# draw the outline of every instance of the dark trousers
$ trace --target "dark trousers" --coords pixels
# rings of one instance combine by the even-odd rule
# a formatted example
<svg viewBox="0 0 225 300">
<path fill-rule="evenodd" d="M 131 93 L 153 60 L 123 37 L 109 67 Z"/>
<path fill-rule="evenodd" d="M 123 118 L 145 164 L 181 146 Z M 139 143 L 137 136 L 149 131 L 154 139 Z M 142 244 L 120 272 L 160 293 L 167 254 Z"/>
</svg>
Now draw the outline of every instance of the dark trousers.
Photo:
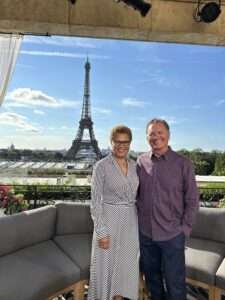
<svg viewBox="0 0 225 300">
<path fill-rule="evenodd" d="M 151 294 L 151 300 L 186 300 L 185 268 L 185 257 L 184 253 L 185 247 L 185 237 L 183 233 L 182 233 L 171 239 L 167 241 L 154 241 L 141 233 L 140 234 L 140 250 L 141 254 L 140 263 L 141 270 L 144 274 L 147 287 Z"/>
</svg>

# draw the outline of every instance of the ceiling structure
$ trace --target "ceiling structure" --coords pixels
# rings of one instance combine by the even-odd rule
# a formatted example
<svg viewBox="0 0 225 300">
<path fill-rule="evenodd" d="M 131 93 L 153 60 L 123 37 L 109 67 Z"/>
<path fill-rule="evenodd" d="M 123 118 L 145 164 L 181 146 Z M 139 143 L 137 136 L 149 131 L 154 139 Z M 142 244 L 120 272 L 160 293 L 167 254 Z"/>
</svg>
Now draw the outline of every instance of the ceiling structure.
<svg viewBox="0 0 225 300">
<path fill-rule="evenodd" d="M 0 0 L 0 33 L 23 33 L 47 35 L 82 36 L 86 37 L 126 39 L 136 40 L 183 43 L 194 44 L 221 45 L 225 45 L 225 7 L 222 0 L 222 11 L 219 17 L 214 22 L 210 23 L 196 22 L 193 17 L 198 1 L 186 0 L 145 0 L 153 5 L 146 17 L 142 17 L 139 12 L 121 2 L 117 3 L 113 0 L 77 0 L 75 4 L 68 0 Z"/>
</svg>

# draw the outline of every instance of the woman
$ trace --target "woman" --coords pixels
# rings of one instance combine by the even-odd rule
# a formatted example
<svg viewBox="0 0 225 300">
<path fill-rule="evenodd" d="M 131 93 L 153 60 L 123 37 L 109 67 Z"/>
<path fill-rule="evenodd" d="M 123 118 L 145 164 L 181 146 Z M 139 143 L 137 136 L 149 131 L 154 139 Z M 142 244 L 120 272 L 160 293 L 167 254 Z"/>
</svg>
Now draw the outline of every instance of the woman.
<svg viewBox="0 0 225 300">
<path fill-rule="evenodd" d="M 127 158 L 127 156 L 132 138 L 131 130 L 125 126 L 115 126 L 111 132 L 111 142 L 112 150 L 109 155 L 97 163 L 94 169 L 92 179 L 92 189 L 91 212 L 94 223 L 94 229 L 90 275 L 90 281 L 88 295 L 88 300 L 120 300 L 124 297 L 136 300 L 138 296 L 139 264 L 139 252 L 138 229 L 137 216 L 135 202 L 136 194 L 138 186 L 138 180 L 135 163 Z"/>
</svg>

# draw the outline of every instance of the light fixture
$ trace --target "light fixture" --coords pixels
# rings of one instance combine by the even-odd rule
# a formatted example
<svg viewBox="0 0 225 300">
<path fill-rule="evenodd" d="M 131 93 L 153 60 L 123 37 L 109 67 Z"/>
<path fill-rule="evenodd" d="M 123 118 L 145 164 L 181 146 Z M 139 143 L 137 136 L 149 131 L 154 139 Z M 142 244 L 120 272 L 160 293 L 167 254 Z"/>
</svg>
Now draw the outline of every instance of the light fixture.
<svg viewBox="0 0 225 300">
<path fill-rule="evenodd" d="M 199 0 L 198 1 L 198 5 L 195 13 L 194 18 L 197 22 L 201 22 L 210 23 L 216 20 L 220 14 L 221 12 L 221 0 L 216 1 L 218 2 L 212 1 L 214 2 L 200 3 L 203 1 Z"/>
<path fill-rule="evenodd" d="M 136 11 L 137 9 L 143 17 L 146 16 L 146 15 L 150 9 L 151 8 L 151 4 L 147 3 L 143 0 L 116 0 L 114 1 L 119 2 L 123 1 L 126 4 L 133 7 Z"/>
<path fill-rule="evenodd" d="M 70 4 L 75 4 L 76 2 L 76 0 L 68 0 L 72 3 Z"/>
</svg>

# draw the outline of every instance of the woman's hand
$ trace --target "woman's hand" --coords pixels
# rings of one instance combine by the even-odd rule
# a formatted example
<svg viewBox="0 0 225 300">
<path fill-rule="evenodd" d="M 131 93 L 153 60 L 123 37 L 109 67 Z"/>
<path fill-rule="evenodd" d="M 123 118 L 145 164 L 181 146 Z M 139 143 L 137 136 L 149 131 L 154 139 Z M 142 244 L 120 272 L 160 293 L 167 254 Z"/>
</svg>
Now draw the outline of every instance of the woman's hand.
<svg viewBox="0 0 225 300">
<path fill-rule="evenodd" d="M 100 239 L 99 238 L 98 243 L 99 247 L 103 249 L 108 249 L 110 244 L 110 238 L 109 237 L 105 237 Z"/>
</svg>

